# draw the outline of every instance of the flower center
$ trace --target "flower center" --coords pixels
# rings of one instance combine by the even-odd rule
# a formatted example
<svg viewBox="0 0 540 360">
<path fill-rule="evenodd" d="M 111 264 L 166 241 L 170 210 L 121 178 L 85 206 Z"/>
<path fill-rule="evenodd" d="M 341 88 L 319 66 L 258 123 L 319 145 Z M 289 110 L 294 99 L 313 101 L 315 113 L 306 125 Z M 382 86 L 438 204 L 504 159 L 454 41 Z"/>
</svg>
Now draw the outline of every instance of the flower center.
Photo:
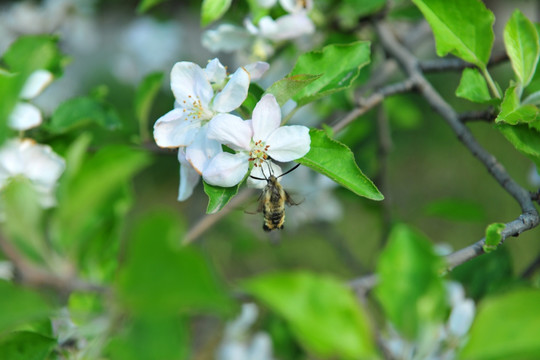
<svg viewBox="0 0 540 360">
<path fill-rule="evenodd" d="M 255 167 L 260 166 L 261 166 L 264 161 L 268 159 L 268 156 L 266 152 L 267 152 L 270 146 L 271 145 L 266 145 L 261 141 L 263 140 L 259 140 L 252 144 L 252 145 L 251 149 L 249 153 L 249 161 L 253 162 Z"/>
<path fill-rule="evenodd" d="M 184 100 L 182 105 L 184 113 L 187 113 L 187 117 L 186 120 L 191 120 L 200 121 L 207 120 L 211 119 L 213 115 L 211 111 L 205 108 L 199 98 L 188 95 L 189 100 Z"/>
</svg>

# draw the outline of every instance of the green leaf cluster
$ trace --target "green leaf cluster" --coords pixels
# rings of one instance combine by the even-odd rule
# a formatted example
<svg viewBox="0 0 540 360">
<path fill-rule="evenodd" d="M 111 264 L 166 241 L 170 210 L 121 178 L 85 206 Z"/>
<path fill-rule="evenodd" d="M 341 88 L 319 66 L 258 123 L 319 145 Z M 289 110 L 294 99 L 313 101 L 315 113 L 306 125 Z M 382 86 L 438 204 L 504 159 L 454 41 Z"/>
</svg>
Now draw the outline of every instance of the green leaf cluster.
<svg viewBox="0 0 540 360">
<path fill-rule="evenodd" d="M 319 357 L 328 358 L 353 359 L 375 359 L 374 341 L 366 314 L 355 298 L 353 294 L 345 285 L 329 276 L 316 275 L 305 272 L 296 273 L 278 273 L 259 276 L 244 282 L 242 287 L 248 292 L 282 317 L 287 323 L 297 338 L 308 351 Z"/>
</svg>

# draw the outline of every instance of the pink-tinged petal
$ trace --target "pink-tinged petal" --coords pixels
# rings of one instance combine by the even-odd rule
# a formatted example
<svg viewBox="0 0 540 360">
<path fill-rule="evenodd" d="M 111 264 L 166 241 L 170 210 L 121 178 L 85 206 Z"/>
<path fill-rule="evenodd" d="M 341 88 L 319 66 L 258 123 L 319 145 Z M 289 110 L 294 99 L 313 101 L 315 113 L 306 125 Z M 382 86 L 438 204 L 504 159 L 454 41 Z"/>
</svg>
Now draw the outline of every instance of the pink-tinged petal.
<svg viewBox="0 0 540 360">
<path fill-rule="evenodd" d="M 20 95 L 21 99 L 31 99 L 37 96 L 52 82 L 54 77 L 52 73 L 46 70 L 36 70 L 29 76 L 25 83 Z"/>
<path fill-rule="evenodd" d="M 236 185 L 243 179 L 247 172 L 249 167 L 248 155 L 244 153 L 231 154 L 223 152 L 217 155 L 212 159 L 203 172 L 203 179 L 209 184 L 224 187 L 231 187 Z"/>
<path fill-rule="evenodd" d="M 187 146 L 191 144 L 200 127 L 201 123 L 198 121 L 187 120 L 185 113 L 182 109 L 178 108 L 170 111 L 157 120 L 154 126 L 154 138 L 157 145 L 161 147 L 166 147 L 173 148 L 181 146 Z"/>
<path fill-rule="evenodd" d="M 231 77 L 221 92 L 216 95 L 213 100 L 212 109 L 217 112 L 225 113 L 230 112 L 239 107 L 243 103 L 247 96 L 250 82 L 250 74 L 243 68 L 239 68 Z"/>
<path fill-rule="evenodd" d="M 269 135 L 280 126 L 281 118 L 281 110 L 274 96 L 270 94 L 267 94 L 257 103 L 253 111 L 253 117 L 252 121 L 253 131 L 253 139 L 256 141 L 261 140 L 265 142 Z"/>
<path fill-rule="evenodd" d="M 186 159 L 197 172 L 201 174 L 211 159 L 218 153 L 222 152 L 222 148 L 220 143 L 207 137 L 208 125 L 204 125 L 199 131 L 191 145 L 186 148 Z"/>
<path fill-rule="evenodd" d="M 250 144 L 253 133 L 250 122 L 243 120 L 237 116 L 229 114 L 218 114 L 209 122 L 208 135 L 207 133 L 208 138 L 215 140 L 229 147 L 234 150 L 240 151 L 241 150 L 250 150 Z"/>
<path fill-rule="evenodd" d="M 250 75 L 252 81 L 255 80 L 260 79 L 263 75 L 269 68 L 270 65 L 266 62 L 258 61 L 259 62 L 252 63 L 245 66 L 244 65 L 244 69 L 248 71 Z"/>
<path fill-rule="evenodd" d="M 180 179 L 179 186 L 178 201 L 183 201 L 189 198 L 192 194 L 194 189 L 200 180 L 200 176 L 197 172 L 186 159 L 185 150 L 184 148 L 180 148 L 178 152 L 178 159 L 180 163 Z"/>
<path fill-rule="evenodd" d="M 37 126 L 42 123 L 42 116 L 40 110 L 35 106 L 31 104 L 23 102 L 18 102 L 9 117 L 9 127 L 15 130 L 23 131 Z"/>
<path fill-rule="evenodd" d="M 269 137 L 266 142 L 269 147 L 266 153 L 273 159 L 282 162 L 286 162 L 301 158 L 309 152 L 310 146 L 310 141 L 309 130 L 306 126 L 293 125 L 277 128 Z"/>
<path fill-rule="evenodd" d="M 218 58 L 215 58 L 209 62 L 205 69 L 208 79 L 211 83 L 221 84 L 225 81 L 227 74 L 226 68 L 220 62 Z"/>
<path fill-rule="evenodd" d="M 271 161 L 266 161 L 261 167 L 259 166 L 253 167 L 249 178 L 248 176 L 247 183 L 248 187 L 263 189 L 267 184 L 267 180 L 258 180 L 261 179 L 268 179 L 272 173 L 275 177 L 279 177 L 283 173 L 281 168 L 276 164 Z M 258 178 L 260 179 L 256 179 L 252 178 L 252 176 Z"/>
<path fill-rule="evenodd" d="M 207 108 L 213 96 L 213 90 L 205 72 L 199 65 L 191 62 L 178 62 L 173 67 L 171 71 L 171 88 L 174 95 L 179 104 L 191 104 L 195 101 L 200 100 L 203 107 Z"/>
</svg>

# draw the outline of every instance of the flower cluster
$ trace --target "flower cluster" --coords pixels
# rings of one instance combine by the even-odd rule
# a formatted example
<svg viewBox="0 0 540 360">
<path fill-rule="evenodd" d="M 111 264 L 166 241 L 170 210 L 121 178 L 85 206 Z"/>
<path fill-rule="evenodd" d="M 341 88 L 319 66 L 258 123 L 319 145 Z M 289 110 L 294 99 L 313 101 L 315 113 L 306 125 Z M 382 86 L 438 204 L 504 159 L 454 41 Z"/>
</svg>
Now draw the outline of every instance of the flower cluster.
<svg viewBox="0 0 540 360">
<path fill-rule="evenodd" d="M 227 75 L 226 68 L 216 59 L 212 59 L 204 70 L 192 62 L 180 62 L 175 64 L 171 73 L 171 88 L 176 100 L 174 109 L 157 120 L 154 126 L 154 138 L 159 147 L 179 148 L 178 157 L 180 164 L 180 183 L 178 200 L 182 201 L 189 197 L 202 176 L 207 183 L 217 186 L 230 187 L 239 183 L 246 175 L 250 167 L 254 169 L 254 176 L 261 176 L 258 172 L 264 161 L 274 168 L 278 165 L 270 165 L 271 159 L 283 162 L 295 160 L 305 155 L 309 150 L 310 141 L 309 129 L 303 126 L 281 126 L 281 110 L 273 95 L 265 95 L 254 108 L 252 120 L 243 120 L 239 117 L 230 113 L 241 105 L 246 98 L 250 81 L 260 77 L 268 68 L 268 64 L 260 62 L 241 67 L 231 75 Z M 222 145 L 227 146 L 236 153 L 223 152 Z"/>
<path fill-rule="evenodd" d="M 40 204 L 46 208 L 55 205 L 54 191 L 58 180 L 65 168 L 65 161 L 52 150 L 49 146 L 37 144 L 34 140 L 26 138 L 17 138 L 6 141 L 0 148 L 0 191 L 6 186 L 11 179 L 20 176 L 29 179 L 38 195 Z M 42 119 L 39 109 L 27 101 L 38 96 L 53 79 L 53 75 L 45 70 L 38 70 L 29 76 L 21 92 L 19 101 L 10 115 L 7 123 L 13 130 L 23 131 L 41 125 Z"/>
<path fill-rule="evenodd" d="M 261 59 L 266 59 L 274 53 L 274 44 L 287 40 L 290 40 L 314 33 L 315 27 L 308 15 L 313 6 L 313 0 L 302 1 L 294 0 L 279 0 L 280 5 L 288 13 L 275 19 L 269 16 L 265 16 L 260 19 L 256 26 L 249 17 L 244 20 L 244 27 L 241 27 L 229 24 L 222 24 L 215 29 L 206 31 L 203 36 L 202 41 L 204 46 L 214 52 L 218 52 L 222 51 L 231 52 L 241 50 L 247 48 L 251 48 L 252 54 Z M 271 8 L 276 4 L 277 0 L 259 0 L 258 5 L 264 8 Z"/>
</svg>

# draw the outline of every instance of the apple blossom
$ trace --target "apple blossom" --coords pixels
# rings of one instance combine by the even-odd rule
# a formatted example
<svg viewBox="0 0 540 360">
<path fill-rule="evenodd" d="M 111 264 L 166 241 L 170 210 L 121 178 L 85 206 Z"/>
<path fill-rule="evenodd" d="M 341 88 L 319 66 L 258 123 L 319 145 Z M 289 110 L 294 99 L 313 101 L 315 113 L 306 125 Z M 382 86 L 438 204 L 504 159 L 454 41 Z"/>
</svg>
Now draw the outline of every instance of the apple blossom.
<svg viewBox="0 0 540 360">
<path fill-rule="evenodd" d="M 52 150 L 49 146 L 37 144 L 32 139 L 13 139 L 5 142 L 0 149 L 0 191 L 4 188 L 10 179 L 19 176 L 27 177 L 31 182 L 38 194 L 40 204 L 45 208 L 54 206 L 56 202 L 53 194 L 56 186 L 57 181 L 65 168 L 65 161 Z"/>
<path fill-rule="evenodd" d="M 9 116 L 8 124 L 12 129 L 22 131 L 38 126 L 42 123 L 42 116 L 40 110 L 35 106 L 26 101 L 36 97 L 53 81 L 53 74 L 46 70 L 35 70 L 28 78 L 20 94 L 21 101 L 18 102 Z"/>
<path fill-rule="evenodd" d="M 216 116 L 209 125 L 208 138 L 215 140 L 238 152 L 234 154 L 223 152 L 219 153 L 208 162 L 203 173 L 203 178 L 208 184 L 225 187 L 230 187 L 239 183 L 245 176 L 251 164 L 260 171 L 262 164 L 271 160 L 282 162 L 288 162 L 302 157 L 309 151 L 310 145 L 309 129 L 304 126 L 295 125 L 291 126 L 280 126 L 281 118 L 280 108 L 274 96 L 268 93 L 258 102 L 253 111 L 253 119 L 245 121 L 235 115 L 223 114 Z"/>
</svg>

